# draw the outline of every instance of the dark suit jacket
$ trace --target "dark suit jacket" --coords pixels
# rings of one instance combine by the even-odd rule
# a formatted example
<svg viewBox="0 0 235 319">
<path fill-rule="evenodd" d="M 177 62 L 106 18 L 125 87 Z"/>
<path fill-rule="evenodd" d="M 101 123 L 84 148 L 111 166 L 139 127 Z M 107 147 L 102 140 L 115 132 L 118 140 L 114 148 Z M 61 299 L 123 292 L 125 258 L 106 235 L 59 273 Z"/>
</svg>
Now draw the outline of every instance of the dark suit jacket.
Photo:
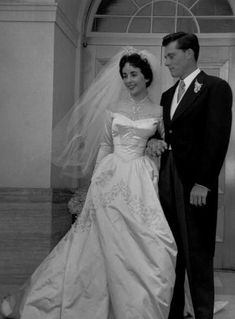
<svg viewBox="0 0 235 319">
<path fill-rule="evenodd" d="M 201 71 L 193 81 L 180 102 L 171 121 L 170 116 L 170 109 L 174 93 L 178 83 L 162 94 L 161 102 L 160 103 L 163 107 L 163 117 L 165 129 L 165 136 L 166 142 L 172 146 L 172 150 L 178 172 L 183 182 L 192 185 L 196 183 L 206 186 L 211 189 L 213 186 L 217 185 L 219 173 L 221 169 L 227 150 L 229 141 L 232 117 L 231 109 L 232 105 L 232 94 L 231 89 L 227 82 L 217 77 L 207 75 L 205 72 Z"/>
</svg>

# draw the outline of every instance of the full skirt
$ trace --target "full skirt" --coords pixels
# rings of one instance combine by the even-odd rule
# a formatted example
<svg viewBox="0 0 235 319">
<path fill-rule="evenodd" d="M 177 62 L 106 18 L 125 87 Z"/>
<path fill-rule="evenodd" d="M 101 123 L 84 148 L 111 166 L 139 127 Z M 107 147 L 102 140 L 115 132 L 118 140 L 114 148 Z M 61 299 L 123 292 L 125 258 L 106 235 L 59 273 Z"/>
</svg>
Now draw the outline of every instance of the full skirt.
<svg viewBox="0 0 235 319">
<path fill-rule="evenodd" d="M 124 161 L 115 154 L 110 154 L 103 160 L 94 174 L 87 195 L 83 210 L 69 231 L 16 294 L 7 298 L 13 311 L 10 318 L 35 319 L 167 319 L 174 286 L 175 274 L 176 247 L 175 242 L 162 210 L 158 196 L 156 170 L 152 161 L 144 156 L 131 161 Z"/>
</svg>

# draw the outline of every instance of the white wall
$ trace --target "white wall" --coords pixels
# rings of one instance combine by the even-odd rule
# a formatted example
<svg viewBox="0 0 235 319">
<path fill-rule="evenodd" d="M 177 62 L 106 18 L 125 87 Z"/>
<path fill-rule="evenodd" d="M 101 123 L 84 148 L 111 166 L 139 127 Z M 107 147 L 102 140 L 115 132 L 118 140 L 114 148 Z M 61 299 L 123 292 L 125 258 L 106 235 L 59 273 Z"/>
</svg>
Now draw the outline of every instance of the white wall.
<svg viewBox="0 0 235 319">
<path fill-rule="evenodd" d="M 62 183 L 51 171 L 52 127 L 73 103 L 74 99 L 74 90 L 76 55 L 76 46 L 79 34 L 70 19 L 75 19 L 73 10 L 68 11 L 69 3 L 76 5 L 74 0 L 61 2 L 65 10 L 70 17 L 66 16 L 64 11 L 53 0 L 43 1 L 4 1 L 4 3 L 0 0 L 0 125 L 0 187 L 49 188 L 54 185 L 61 187 Z"/>
<path fill-rule="evenodd" d="M 58 122 L 65 114 L 71 107 L 74 103 L 75 74 L 76 54 L 76 48 L 72 42 L 65 36 L 61 29 L 56 26 L 55 31 L 55 39 L 54 62 L 54 83 L 53 106 L 53 128 Z M 52 165 L 51 178 L 51 185 L 54 187 L 63 187 L 68 186 L 66 182 L 65 178 L 61 178 L 60 171 Z M 53 148 L 53 135 L 52 137 L 52 150 Z"/>
<path fill-rule="evenodd" d="M 51 145 L 51 141 L 50 134 L 51 130 L 52 116 L 53 68 L 53 25 L 48 23 L 12 22 L 0 22 L 0 29 L 0 110 L 0 187 L 48 187 L 50 183 L 50 163 L 49 152 Z"/>
</svg>

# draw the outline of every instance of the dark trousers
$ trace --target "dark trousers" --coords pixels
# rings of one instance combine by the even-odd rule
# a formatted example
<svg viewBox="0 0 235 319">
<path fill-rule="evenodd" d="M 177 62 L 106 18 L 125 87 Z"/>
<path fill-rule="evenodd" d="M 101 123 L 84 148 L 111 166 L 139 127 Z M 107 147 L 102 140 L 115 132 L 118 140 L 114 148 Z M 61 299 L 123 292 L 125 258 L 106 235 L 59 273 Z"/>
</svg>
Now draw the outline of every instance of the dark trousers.
<svg viewBox="0 0 235 319">
<path fill-rule="evenodd" d="M 176 279 L 172 301 L 170 310 L 169 319 L 183 319 L 184 305 L 184 299 L 185 295 L 184 291 L 185 273 L 187 269 L 190 289 L 196 319 L 213 319 L 214 293 L 213 262 L 213 255 L 207 247 L 206 243 L 203 239 L 203 236 L 206 236 L 206 232 L 201 225 L 203 225 L 203 212 L 189 204 L 189 200 L 190 188 L 182 184 L 175 166 L 172 151 L 167 151 L 162 159 L 159 180 L 159 194 L 162 207 L 177 244 L 178 250 L 176 269 Z M 197 217 L 200 213 L 202 218 Z"/>
</svg>

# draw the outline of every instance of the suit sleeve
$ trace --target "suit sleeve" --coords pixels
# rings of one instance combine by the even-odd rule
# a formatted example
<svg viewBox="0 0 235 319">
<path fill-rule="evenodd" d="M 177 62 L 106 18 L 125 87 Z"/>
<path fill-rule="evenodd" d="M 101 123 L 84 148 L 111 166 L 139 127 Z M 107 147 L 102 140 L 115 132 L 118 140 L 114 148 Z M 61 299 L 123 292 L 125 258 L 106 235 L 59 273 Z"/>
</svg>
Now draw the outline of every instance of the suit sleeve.
<svg viewBox="0 0 235 319">
<path fill-rule="evenodd" d="M 164 126 L 163 119 L 162 116 L 159 120 L 157 127 L 157 131 L 156 131 L 155 135 L 157 134 L 159 135 L 159 139 L 163 139 L 164 141 L 165 137 L 165 131 Z"/>
<path fill-rule="evenodd" d="M 155 133 L 150 139 L 154 138 L 160 140 L 164 140 L 165 136 L 165 131 L 163 117 L 162 115 L 161 118 L 159 120 L 156 131 L 155 132 Z M 162 102 L 164 94 L 163 92 L 163 96 L 162 94 L 160 105 L 162 105 Z"/>
<path fill-rule="evenodd" d="M 209 88 L 207 103 L 206 110 L 207 108 L 206 119 L 206 127 L 204 137 L 204 141 L 199 158 L 198 169 L 196 176 L 196 183 L 205 186 L 210 189 L 214 184 L 218 177 L 225 158 L 229 142 L 232 119 L 232 92 L 230 87 L 226 81 L 220 79 Z"/>
</svg>

